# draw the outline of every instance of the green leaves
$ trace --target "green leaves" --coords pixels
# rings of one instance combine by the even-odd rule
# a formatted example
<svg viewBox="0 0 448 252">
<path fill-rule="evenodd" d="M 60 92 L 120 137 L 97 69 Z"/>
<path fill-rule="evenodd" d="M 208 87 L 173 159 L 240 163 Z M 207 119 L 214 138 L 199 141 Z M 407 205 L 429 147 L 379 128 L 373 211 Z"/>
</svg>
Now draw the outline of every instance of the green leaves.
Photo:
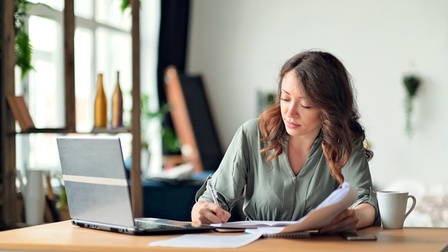
<svg viewBox="0 0 448 252">
<path fill-rule="evenodd" d="M 122 0 L 121 5 L 120 7 L 122 12 L 125 12 L 128 7 L 130 7 L 130 0 Z"/>
<path fill-rule="evenodd" d="M 131 8 L 131 5 L 130 0 L 122 0 L 120 7 L 120 8 L 123 14 L 126 10 L 126 9 Z M 141 8 L 141 3 L 139 0 L 139 8 Z"/>
<path fill-rule="evenodd" d="M 16 35 L 15 40 L 16 63 L 16 64 L 21 70 L 21 78 L 23 79 L 27 74 L 33 68 L 31 64 L 32 54 L 32 48 L 28 34 L 22 29 L 19 29 Z"/>
<path fill-rule="evenodd" d="M 408 75 L 404 76 L 403 81 L 404 86 L 406 91 L 405 105 L 406 123 L 406 130 L 408 135 L 411 136 L 412 134 L 412 128 L 411 119 L 413 111 L 413 100 L 416 95 L 419 88 L 421 84 L 421 80 L 417 75 L 411 74 L 412 75 Z"/>
<path fill-rule="evenodd" d="M 160 107 L 159 110 L 154 112 L 149 109 L 149 97 L 147 94 L 143 94 L 142 93 L 140 102 L 141 106 L 141 114 L 142 120 L 146 121 L 155 118 L 162 120 L 166 114 L 170 111 L 171 108 L 169 104 L 165 104 Z"/>
<path fill-rule="evenodd" d="M 406 76 L 405 76 L 403 81 L 404 83 L 404 85 L 407 91 L 407 95 L 411 97 L 411 98 L 415 96 L 418 89 L 420 85 L 421 81 L 419 77 L 415 75 L 408 75 Z"/>
<path fill-rule="evenodd" d="M 141 94 L 140 104 L 141 106 L 141 114 L 143 138 L 141 141 L 142 145 L 147 148 L 148 146 L 148 134 L 146 131 L 148 128 L 147 124 L 151 119 L 156 119 L 163 123 L 165 116 L 169 113 L 171 109 L 171 105 L 168 103 L 163 104 L 158 110 L 154 111 L 150 110 L 149 105 L 149 101 L 150 97 L 146 94 Z M 167 126 L 162 125 L 161 131 L 160 133 L 162 138 L 163 144 L 163 152 L 167 154 L 176 154 L 180 152 L 180 144 L 176 134 L 173 129 Z"/>
<path fill-rule="evenodd" d="M 15 44 L 16 64 L 21 70 L 21 77 L 22 79 L 26 76 L 29 71 L 33 69 L 31 64 L 32 56 L 32 48 L 29 37 L 25 30 L 25 19 L 28 13 L 26 13 L 29 2 L 25 0 L 15 0 L 14 4 L 15 6 L 14 18 L 15 30 Z"/>
</svg>

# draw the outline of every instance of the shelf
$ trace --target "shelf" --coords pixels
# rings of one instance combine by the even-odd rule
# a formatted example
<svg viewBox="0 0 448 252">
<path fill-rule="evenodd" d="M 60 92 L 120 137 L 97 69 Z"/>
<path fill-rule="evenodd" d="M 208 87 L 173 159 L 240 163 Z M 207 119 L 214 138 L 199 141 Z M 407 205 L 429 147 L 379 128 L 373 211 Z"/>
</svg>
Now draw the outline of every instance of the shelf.
<svg viewBox="0 0 448 252">
<path fill-rule="evenodd" d="M 129 133 L 131 132 L 128 128 L 122 127 L 118 128 L 93 128 L 91 132 L 89 133 L 106 133 L 110 134 L 123 133 Z"/>
<path fill-rule="evenodd" d="M 11 132 L 10 135 L 21 134 L 25 134 L 46 133 L 61 133 L 88 134 L 98 134 L 102 133 L 109 134 L 130 133 L 132 132 L 127 128 L 123 127 L 120 128 L 93 128 L 92 131 L 74 131 L 69 129 L 63 128 L 39 128 L 31 129 L 27 131 L 17 132 Z"/>
<path fill-rule="evenodd" d="M 74 132 L 65 128 L 35 128 L 27 131 L 21 132 L 14 132 L 11 134 L 26 134 L 43 133 L 72 133 Z"/>
</svg>

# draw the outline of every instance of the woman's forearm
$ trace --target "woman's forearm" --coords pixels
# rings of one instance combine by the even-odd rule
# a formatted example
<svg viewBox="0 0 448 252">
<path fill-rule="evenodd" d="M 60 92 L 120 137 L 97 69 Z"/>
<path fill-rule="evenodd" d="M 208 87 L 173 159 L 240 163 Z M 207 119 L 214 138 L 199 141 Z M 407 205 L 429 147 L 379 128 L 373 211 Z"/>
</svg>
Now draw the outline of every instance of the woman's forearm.
<svg viewBox="0 0 448 252">
<path fill-rule="evenodd" d="M 358 224 L 357 225 L 357 229 L 359 229 L 367 227 L 373 225 L 373 224 L 375 220 L 375 210 L 373 206 L 367 203 L 361 203 L 361 204 L 355 207 L 354 209 L 359 220 Z"/>
</svg>

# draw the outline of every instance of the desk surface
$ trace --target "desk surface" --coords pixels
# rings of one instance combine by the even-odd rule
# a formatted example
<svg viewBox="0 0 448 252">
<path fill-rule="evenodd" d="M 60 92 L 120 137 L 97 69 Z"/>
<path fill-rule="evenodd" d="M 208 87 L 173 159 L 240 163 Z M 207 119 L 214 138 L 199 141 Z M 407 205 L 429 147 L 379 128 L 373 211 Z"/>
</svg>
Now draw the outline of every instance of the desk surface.
<svg viewBox="0 0 448 252">
<path fill-rule="evenodd" d="M 30 227 L 0 232 L 0 250 L 53 251 L 137 251 L 230 251 L 291 251 L 300 247 L 303 251 L 392 251 L 448 251 L 448 228 L 407 228 L 395 230 L 383 230 L 377 227 L 360 230 L 359 233 L 373 233 L 378 237 L 378 241 L 347 241 L 338 236 L 322 236 L 303 239 L 260 239 L 248 245 L 235 249 L 209 249 L 187 248 L 153 247 L 148 246 L 149 242 L 173 237 L 176 235 L 152 236 L 136 236 L 93 230 L 72 226 L 69 220 L 61 222 Z M 227 235 L 217 233 L 215 235 Z"/>
</svg>

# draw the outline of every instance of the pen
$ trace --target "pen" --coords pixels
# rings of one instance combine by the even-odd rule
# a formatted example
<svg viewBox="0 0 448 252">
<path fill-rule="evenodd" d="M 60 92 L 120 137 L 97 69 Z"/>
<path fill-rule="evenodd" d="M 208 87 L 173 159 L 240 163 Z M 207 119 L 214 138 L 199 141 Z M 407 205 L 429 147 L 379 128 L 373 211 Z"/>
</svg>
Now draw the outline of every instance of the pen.
<svg viewBox="0 0 448 252">
<path fill-rule="evenodd" d="M 211 193 L 213 200 L 213 201 L 215 204 L 219 204 L 218 201 L 218 196 L 215 189 L 214 188 L 210 183 L 210 181 L 208 181 L 207 186 L 207 191 L 208 189 Z"/>
</svg>

